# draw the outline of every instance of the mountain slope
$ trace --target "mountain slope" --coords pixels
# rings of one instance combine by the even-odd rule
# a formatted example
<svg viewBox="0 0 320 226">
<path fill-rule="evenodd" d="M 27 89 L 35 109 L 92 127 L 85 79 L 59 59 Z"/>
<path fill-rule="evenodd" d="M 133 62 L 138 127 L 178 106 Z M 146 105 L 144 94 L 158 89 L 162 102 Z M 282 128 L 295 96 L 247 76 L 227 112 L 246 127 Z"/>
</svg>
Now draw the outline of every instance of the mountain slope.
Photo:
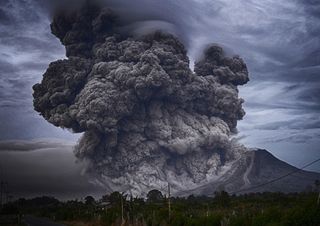
<svg viewBox="0 0 320 226">
<path fill-rule="evenodd" d="M 237 194 L 255 192 L 283 192 L 285 193 L 306 191 L 310 186 L 314 185 L 315 180 L 320 180 L 320 173 L 304 171 L 290 165 L 278 159 L 266 150 L 258 149 L 256 150 L 248 151 L 240 158 L 232 163 L 229 170 L 223 174 L 215 181 L 205 185 L 199 188 L 178 194 L 179 195 L 187 195 L 191 194 L 202 195 L 213 195 L 215 191 L 224 189 L 225 190 L 232 194 Z M 279 176 L 284 178 L 278 180 Z M 270 183 L 269 182 L 275 180 L 277 181 Z M 288 174 L 292 175 L 286 176 Z M 296 173 L 291 174 L 292 172 Z"/>
</svg>

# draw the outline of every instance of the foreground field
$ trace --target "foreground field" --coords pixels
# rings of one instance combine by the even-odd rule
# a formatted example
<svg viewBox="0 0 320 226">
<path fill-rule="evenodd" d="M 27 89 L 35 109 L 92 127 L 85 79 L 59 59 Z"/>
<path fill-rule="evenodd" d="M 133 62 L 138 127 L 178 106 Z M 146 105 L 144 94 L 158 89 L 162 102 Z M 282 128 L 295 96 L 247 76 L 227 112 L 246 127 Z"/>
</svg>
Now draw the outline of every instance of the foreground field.
<svg viewBox="0 0 320 226">
<path fill-rule="evenodd" d="M 105 196 L 97 202 L 91 195 L 81 201 L 77 200 L 61 202 L 53 198 L 47 197 L 36 198 L 28 200 L 22 199 L 16 201 L 5 206 L 2 211 L 3 214 L 16 213 L 23 215 L 29 214 L 40 217 L 44 217 L 68 226 L 121 226 L 119 225 L 136 226 L 237 226 L 320 226 L 320 207 L 317 203 L 318 193 L 314 192 L 289 194 L 275 193 L 268 193 L 250 194 L 239 196 L 230 196 L 225 192 L 216 193 L 215 198 L 190 196 L 186 198 L 166 198 L 158 191 L 154 190 L 148 193 L 147 199 L 135 198 L 122 195 L 117 192 Z"/>
</svg>

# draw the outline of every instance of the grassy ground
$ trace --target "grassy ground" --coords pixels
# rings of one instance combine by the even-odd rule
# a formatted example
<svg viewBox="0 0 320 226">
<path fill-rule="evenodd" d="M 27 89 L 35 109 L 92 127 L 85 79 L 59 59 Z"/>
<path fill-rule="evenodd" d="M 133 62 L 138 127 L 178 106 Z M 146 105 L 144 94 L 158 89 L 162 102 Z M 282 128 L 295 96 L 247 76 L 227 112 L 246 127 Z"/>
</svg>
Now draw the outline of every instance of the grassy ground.
<svg viewBox="0 0 320 226">
<path fill-rule="evenodd" d="M 61 222 L 61 223 L 67 226 L 99 226 L 101 225 L 100 222 L 95 221 L 91 222 L 74 221 L 73 221 L 65 221 Z"/>
</svg>

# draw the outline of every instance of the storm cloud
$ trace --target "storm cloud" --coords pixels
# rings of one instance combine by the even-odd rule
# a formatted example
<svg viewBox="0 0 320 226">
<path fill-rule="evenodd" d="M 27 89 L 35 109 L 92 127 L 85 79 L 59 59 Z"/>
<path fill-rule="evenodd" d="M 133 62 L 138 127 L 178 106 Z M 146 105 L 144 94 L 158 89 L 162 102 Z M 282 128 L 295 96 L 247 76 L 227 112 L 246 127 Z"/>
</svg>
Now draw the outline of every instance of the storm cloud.
<svg viewBox="0 0 320 226">
<path fill-rule="evenodd" d="M 68 142 L 70 143 L 63 142 L 62 144 L 61 140 L 51 140 L 40 139 L 36 140 L 28 140 L 30 141 L 22 140 L 10 140 L 0 141 L 0 151 L 4 152 L 7 151 L 15 151 L 19 152 L 32 151 L 36 151 L 50 149 L 56 149 L 60 148 L 64 149 L 68 147 L 71 147 L 75 144 Z"/>
<path fill-rule="evenodd" d="M 0 173 L 1 181 L 8 181 L 8 190 L 15 199 L 23 197 L 33 197 L 41 195 L 54 196 L 61 199 L 81 198 L 89 194 L 99 197 L 103 195 L 105 191 L 103 187 L 90 183 L 90 178 L 83 174 L 83 168 L 86 164 L 78 162 L 73 153 L 73 149 L 74 143 L 64 140 L 58 140 L 40 139 L 26 141 L 24 140 L 4 141 L 0 143 Z"/>
</svg>

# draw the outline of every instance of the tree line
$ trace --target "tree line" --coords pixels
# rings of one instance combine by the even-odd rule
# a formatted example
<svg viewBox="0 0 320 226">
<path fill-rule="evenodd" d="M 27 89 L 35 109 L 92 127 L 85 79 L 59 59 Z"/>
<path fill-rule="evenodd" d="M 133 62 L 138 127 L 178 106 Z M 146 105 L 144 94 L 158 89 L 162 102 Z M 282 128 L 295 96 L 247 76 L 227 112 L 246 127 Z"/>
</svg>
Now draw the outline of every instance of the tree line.
<svg viewBox="0 0 320 226">
<path fill-rule="evenodd" d="M 40 197 L 29 199 L 20 199 L 6 204 L 2 210 L 3 214 L 17 213 L 22 214 L 30 214 L 41 217 L 46 217 L 58 222 L 62 222 L 67 225 L 72 226 L 84 225 L 91 226 L 116 226 L 120 225 L 135 226 L 236 226 L 275 226 L 279 225 L 296 226 L 320 226 L 320 208 L 317 202 L 318 192 L 314 191 L 299 193 L 283 194 L 285 193 L 253 193 L 241 195 L 230 195 L 224 191 L 216 192 L 214 197 L 201 196 L 175 197 L 171 197 L 170 199 L 157 190 L 153 190 L 148 193 L 147 198 L 134 197 L 118 192 L 114 192 L 104 196 L 97 200 L 93 196 L 88 196 L 81 200 L 60 201 L 52 197 Z"/>
</svg>

